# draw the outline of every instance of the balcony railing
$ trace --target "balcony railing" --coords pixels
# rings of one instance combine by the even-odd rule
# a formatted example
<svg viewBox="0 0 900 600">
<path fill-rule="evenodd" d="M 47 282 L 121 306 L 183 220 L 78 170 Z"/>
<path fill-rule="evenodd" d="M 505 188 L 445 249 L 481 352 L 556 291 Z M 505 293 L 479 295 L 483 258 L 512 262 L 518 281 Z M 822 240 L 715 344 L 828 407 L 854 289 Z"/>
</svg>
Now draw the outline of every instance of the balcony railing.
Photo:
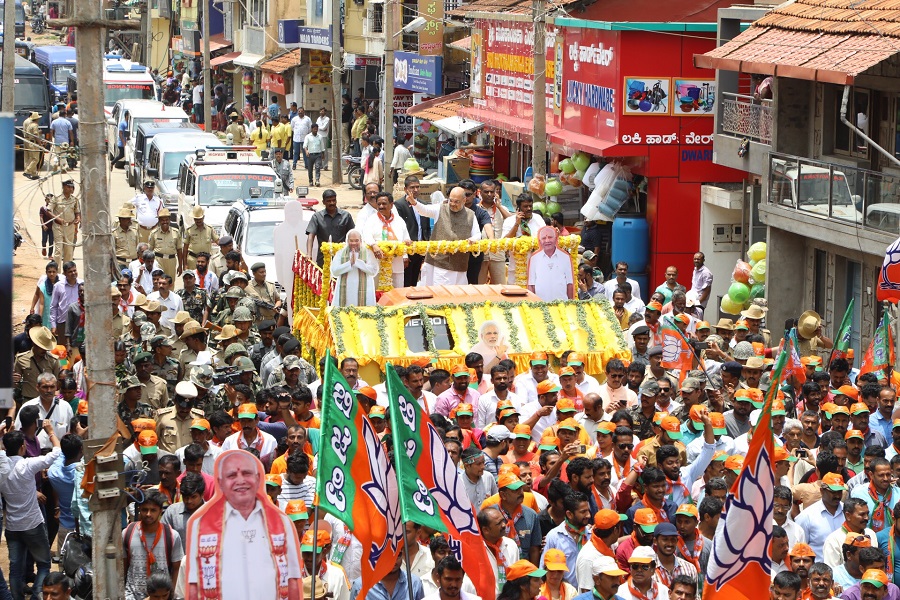
<svg viewBox="0 0 900 600">
<path fill-rule="evenodd" d="M 806 214 L 843 221 L 849 224 L 896 235 L 900 230 L 900 177 L 873 171 L 788 155 L 771 153 L 769 161 L 769 185 L 768 203 L 801 211 Z"/>
<path fill-rule="evenodd" d="M 766 144 L 770 144 L 773 127 L 773 112 L 771 100 L 756 100 L 751 96 L 722 92 L 722 107 L 721 132 Z"/>
</svg>

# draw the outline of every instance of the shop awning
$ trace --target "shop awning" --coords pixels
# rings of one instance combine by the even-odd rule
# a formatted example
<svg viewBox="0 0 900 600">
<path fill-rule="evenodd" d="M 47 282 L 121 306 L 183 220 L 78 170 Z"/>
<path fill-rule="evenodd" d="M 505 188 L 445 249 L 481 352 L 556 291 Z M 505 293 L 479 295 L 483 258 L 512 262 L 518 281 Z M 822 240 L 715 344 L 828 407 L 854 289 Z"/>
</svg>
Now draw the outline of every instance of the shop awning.
<svg viewBox="0 0 900 600">
<path fill-rule="evenodd" d="M 452 116 L 441 119 L 430 121 L 431 124 L 439 129 L 456 136 L 463 136 L 482 128 L 484 124 L 478 121 L 459 116 Z"/>
<path fill-rule="evenodd" d="M 280 74 L 290 69 L 300 65 L 301 61 L 301 49 L 298 48 L 290 51 L 266 61 L 259 65 L 260 70 L 272 73 Z"/>
<path fill-rule="evenodd" d="M 451 49 L 466 52 L 471 52 L 471 36 L 467 36 L 465 37 L 450 43 L 446 45 Z"/>
<path fill-rule="evenodd" d="M 233 62 L 237 65 L 249 68 L 254 68 L 261 62 L 265 60 L 265 56 L 246 52 L 242 52 L 239 56 L 235 58 Z"/>
<path fill-rule="evenodd" d="M 229 41 L 224 38 L 224 34 L 218 34 L 210 36 L 210 52 L 214 52 L 222 49 L 231 47 L 233 45 L 231 41 Z"/>
<path fill-rule="evenodd" d="M 462 116 L 482 122 L 487 130 L 494 135 L 522 143 L 532 145 L 533 124 L 532 120 L 502 114 L 486 109 L 473 106 L 469 106 L 459 110 Z M 548 138 L 560 130 L 556 127 L 548 123 L 546 129 Z"/>
<path fill-rule="evenodd" d="M 239 52 L 232 52 L 210 59 L 210 67 L 215 67 L 233 62 L 237 57 L 242 54 Z"/>
<path fill-rule="evenodd" d="M 550 141 L 553 151 L 563 155 L 570 156 L 579 151 L 599 156 L 608 157 L 646 156 L 648 152 L 648 145 L 627 145 L 601 139 L 570 131 L 558 130 L 550 136 Z"/>
<path fill-rule="evenodd" d="M 415 105 L 407 109 L 406 114 L 420 119 L 433 122 L 442 119 L 458 116 L 460 109 L 470 104 L 467 88 L 465 89 L 423 102 Z"/>
</svg>

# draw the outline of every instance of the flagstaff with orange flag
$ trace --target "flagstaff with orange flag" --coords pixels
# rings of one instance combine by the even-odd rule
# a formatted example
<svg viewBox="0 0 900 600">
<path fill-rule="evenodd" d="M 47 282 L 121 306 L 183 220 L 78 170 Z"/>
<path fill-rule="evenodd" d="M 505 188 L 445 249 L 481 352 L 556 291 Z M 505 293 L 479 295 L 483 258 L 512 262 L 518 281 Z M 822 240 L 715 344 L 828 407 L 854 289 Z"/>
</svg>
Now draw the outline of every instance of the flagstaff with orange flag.
<svg viewBox="0 0 900 600">
<path fill-rule="evenodd" d="M 707 568 L 703 600 L 761 600 L 768 597 L 771 580 L 771 562 L 769 547 L 772 535 L 775 475 L 773 463 L 775 446 L 772 425 L 772 408 L 785 371 L 785 367 L 793 353 L 793 343 L 789 335 L 773 371 L 770 386 L 742 468 L 726 502 L 724 525 L 716 533 Z"/>
</svg>

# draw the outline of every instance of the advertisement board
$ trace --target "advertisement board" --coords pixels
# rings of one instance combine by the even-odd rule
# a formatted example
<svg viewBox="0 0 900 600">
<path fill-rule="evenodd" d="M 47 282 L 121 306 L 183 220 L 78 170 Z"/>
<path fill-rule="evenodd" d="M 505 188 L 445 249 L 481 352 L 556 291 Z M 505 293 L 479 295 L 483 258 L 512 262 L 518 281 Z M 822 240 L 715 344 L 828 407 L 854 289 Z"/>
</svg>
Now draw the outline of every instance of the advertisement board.
<svg viewBox="0 0 900 600">
<path fill-rule="evenodd" d="M 438 95 L 442 94 L 442 56 L 422 56 L 417 53 L 395 51 L 394 82 L 395 87 L 410 91 Z"/>
</svg>

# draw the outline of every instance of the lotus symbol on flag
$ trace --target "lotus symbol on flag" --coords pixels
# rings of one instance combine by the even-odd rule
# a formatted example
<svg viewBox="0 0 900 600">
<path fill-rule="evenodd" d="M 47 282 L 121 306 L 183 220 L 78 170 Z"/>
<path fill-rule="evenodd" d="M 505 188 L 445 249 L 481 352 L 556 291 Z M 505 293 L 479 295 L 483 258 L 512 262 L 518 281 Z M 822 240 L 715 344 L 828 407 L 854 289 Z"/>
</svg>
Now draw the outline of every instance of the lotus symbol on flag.
<svg viewBox="0 0 900 600">
<path fill-rule="evenodd" d="M 460 533 L 469 532 L 477 535 L 481 535 L 475 522 L 470 502 L 464 490 L 458 489 L 460 480 L 457 474 L 455 465 L 450 460 L 446 460 L 447 454 L 436 431 L 429 425 L 431 432 L 430 438 L 432 446 L 431 451 L 436 489 L 432 490 L 433 496 L 448 519 Z"/>
<path fill-rule="evenodd" d="M 900 238 L 887 248 L 881 272 L 881 280 L 879 283 L 879 287 L 884 290 L 900 290 Z"/>
<path fill-rule="evenodd" d="M 764 446 L 758 454 L 756 464 L 748 471 L 749 467 L 745 464 L 738 493 L 730 497 L 726 510 L 726 526 L 719 529 L 716 535 L 713 549 L 708 566 L 707 581 L 719 590 L 745 569 L 752 562 L 757 562 L 766 574 L 770 571 L 771 560 L 768 554 L 770 533 L 766 531 L 765 524 L 772 521 L 772 505 L 765 503 L 766 494 L 765 489 L 771 490 L 774 486 L 771 468 L 766 468 L 766 464 L 771 460 Z M 757 478 L 761 475 L 770 475 L 769 481 L 761 481 Z"/>
<path fill-rule="evenodd" d="M 670 335 L 665 335 L 663 338 L 663 345 L 662 362 L 667 363 L 672 363 L 678 361 L 680 353 L 682 352 L 682 346 L 679 339 Z"/>
<path fill-rule="evenodd" d="M 363 420 L 362 437 L 368 451 L 371 461 L 369 465 L 371 480 L 361 485 L 363 491 L 386 517 L 387 535 L 380 546 L 372 545 L 369 561 L 372 568 L 377 564 L 382 553 L 386 551 L 389 542 L 393 553 L 397 549 L 403 528 L 400 517 L 397 487 L 397 480 L 384 452 L 380 440 L 368 420 Z"/>
</svg>

